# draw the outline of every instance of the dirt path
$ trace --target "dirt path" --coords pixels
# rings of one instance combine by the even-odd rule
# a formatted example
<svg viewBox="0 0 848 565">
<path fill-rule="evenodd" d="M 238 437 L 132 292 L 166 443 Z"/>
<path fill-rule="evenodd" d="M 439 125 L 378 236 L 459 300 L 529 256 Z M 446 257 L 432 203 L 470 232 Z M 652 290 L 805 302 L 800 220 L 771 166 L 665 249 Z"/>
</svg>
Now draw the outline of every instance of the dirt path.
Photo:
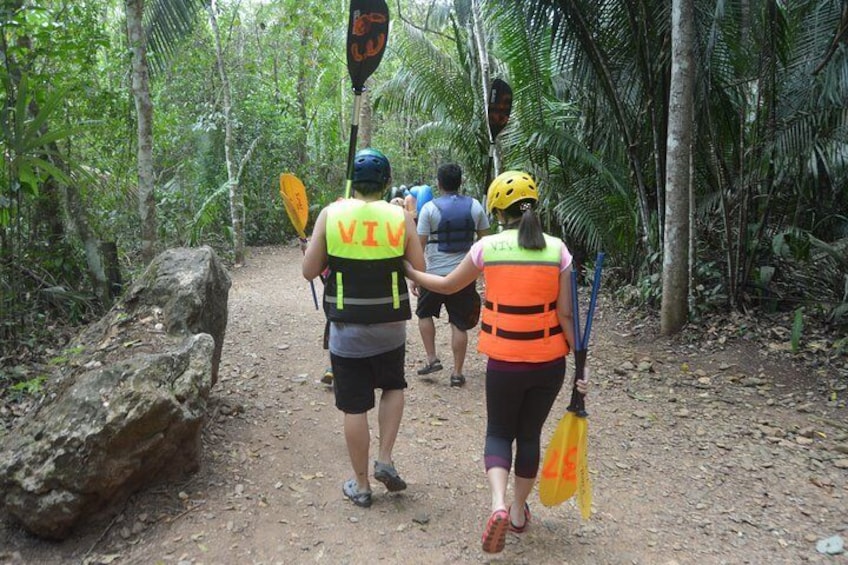
<svg viewBox="0 0 848 565">
<path fill-rule="evenodd" d="M 666 564 L 848 562 L 847 554 L 827 558 L 816 551 L 816 541 L 836 535 L 848 540 L 848 439 L 845 403 L 832 402 L 799 370 L 750 344 L 685 344 L 660 341 L 648 329 L 631 327 L 604 301 L 598 305 L 589 360 L 594 386 L 589 398 L 590 464 L 594 486 L 594 516 L 584 523 L 572 503 L 546 509 L 531 496 L 534 522 L 526 535 L 509 534 L 505 551 L 494 559 L 481 553 L 480 536 L 490 501 L 481 459 L 485 422 L 482 357 L 472 352 L 467 368 L 468 384 L 462 390 L 448 387 L 449 364 L 430 381 L 414 375 L 424 355 L 415 322 L 408 324 L 408 390 L 405 416 L 395 450 L 395 462 L 410 488 L 391 496 L 376 482 L 373 508 L 360 510 L 342 498 L 341 484 L 351 473 L 332 392 L 318 381 L 328 361 L 320 345 L 323 321 L 299 272 L 300 251 L 290 247 L 251 249 L 248 266 L 233 272 L 229 322 L 220 379 L 213 392 L 201 471 L 180 484 L 161 485 L 134 496 L 115 520 L 89 525 L 65 543 L 51 544 L 30 538 L 6 524 L 0 532 L 0 562 L 53 563 L 223 564 L 238 563 L 477 563 Z M 545 428 L 544 446 L 566 406 L 567 395 L 562 394 Z M 449 328 L 444 321 L 437 324 L 440 357 L 449 358 Z"/>
</svg>

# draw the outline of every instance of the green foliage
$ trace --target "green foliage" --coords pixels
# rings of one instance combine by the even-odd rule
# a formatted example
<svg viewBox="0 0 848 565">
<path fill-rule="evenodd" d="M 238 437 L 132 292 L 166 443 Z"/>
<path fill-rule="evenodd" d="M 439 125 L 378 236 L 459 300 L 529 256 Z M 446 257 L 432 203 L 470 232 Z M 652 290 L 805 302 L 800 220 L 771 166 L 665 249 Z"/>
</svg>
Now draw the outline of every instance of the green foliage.
<svg viewBox="0 0 848 565">
<path fill-rule="evenodd" d="M 841 2 L 775 2 L 775 10 L 743 10 L 744 2 L 695 2 L 698 40 L 694 175 L 696 247 L 692 311 L 696 317 L 729 305 L 791 311 L 803 306 L 807 324 L 814 315 L 838 328 L 848 325 L 848 112 L 848 52 L 834 35 L 842 19 Z M 499 138 L 504 167 L 528 169 L 540 181 L 544 227 L 582 254 L 604 249 L 624 288 L 635 289 L 636 303 L 656 307 L 660 304 L 667 91 L 670 62 L 670 4 L 666 1 L 527 0 L 520 2 L 483 2 L 490 74 L 509 81 L 515 95 L 509 124 Z M 6 65 L 0 66 L 2 161 L 0 192 L 0 292 L 4 314 L 0 327 L 3 338 L 16 332 L 22 349 L 58 320 L 85 321 L 95 315 L 81 245 L 64 231 L 62 187 L 75 182 L 97 239 L 119 242 L 123 268 L 132 275 L 140 270 L 134 110 L 129 90 L 126 34 L 120 2 L 26 2 L 17 12 L 3 11 Z M 338 3 L 315 0 L 276 0 L 272 2 L 220 3 L 219 17 L 233 101 L 234 160 L 241 168 L 247 244 L 276 244 L 294 235 L 277 194 L 279 173 L 292 172 L 306 183 L 312 219 L 343 190 L 352 97 L 344 60 L 345 27 Z M 436 166 L 449 158 L 464 167 L 466 192 L 483 195 L 488 145 L 468 0 L 428 3 L 400 1 L 395 8 L 387 55 L 368 85 L 372 104 L 372 143 L 391 157 L 395 184 L 434 183 Z M 227 257 L 231 224 L 224 156 L 220 80 L 202 2 L 195 0 L 147 0 L 154 109 L 154 159 L 160 247 L 209 244 Z"/>
<path fill-rule="evenodd" d="M 662 258 L 660 253 L 656 252 L 647 258 L 648 265 L 642 269 L 642 273 L 648 273 L 639 278 L 636 284 L 642 304 L 651 308 L 658 308 L 661 302 L 662 296 L 662 288 L 661 265 Z"/>
<path fill-rule="evenodd" d="M 12 393 L 13 397 L 18 396 L 37 396 L 42 392 L 43 386 L 47 379 L 47 377 L 42 375 L 24 381 L 18 382 L 10 386 L 9 389 Z"/>
<path fill-rule="evenodd" d="M 75 346 L 63 350 L 61 355 L 55 356 L 48 361 L 48 364 L 54 366 L 61 366 L 67 364 L 70 360 L 84 352 L 85 348 L 82 346 Z"/>
<path fill-rule="evenodd" d="M 692 300 L 690 316 L 693 320 L 699 320 L 705 314 L 723 309 L 727 302 L 727 289 L 726 284 L 723 280 L 721 266 L 715 261 L 697 261 L 695 265 L 694 286 L 691 290 Z"/>
<path fill-rule="evenodd" d="M 6 367 L 0 366 L 0 399 L 8 400 L 14 402 L 20 402 L 28 397 L 36 396 L 42 393 L 44 385 L 49 378 L 45 375 L 32 376 L 32 371 L 27 367 L 23 365 L 14 365 Z"/>
</svg>

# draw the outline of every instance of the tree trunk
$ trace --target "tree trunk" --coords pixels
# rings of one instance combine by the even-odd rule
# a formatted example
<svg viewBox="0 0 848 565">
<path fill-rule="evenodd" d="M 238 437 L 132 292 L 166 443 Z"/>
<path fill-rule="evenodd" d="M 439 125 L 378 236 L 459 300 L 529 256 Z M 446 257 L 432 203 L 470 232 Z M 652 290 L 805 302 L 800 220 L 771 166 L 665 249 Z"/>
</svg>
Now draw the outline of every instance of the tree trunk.
<svg viewBox="0 0 848 565">
<path fill-rule="evenodd" d="M 231 217 L 233 232 L 234 262 L 236 266 L 244 265 L 244 221 L 245 213 L 243 192 L 239 182 L 234 155 L 231 110 L 231 94 L 230 85 L 227 74 L 216 14 L 217 10 L 216 0 L 211 0 L 207 7 L 211 29 L 214 37 L 218 70 L 222 91 L 222 108 L 225 125 L 225 139 L 224 144 L 226 165 L 229 187 L 229 197 Z"/>
<path fill-rule="evenodd" d="M 678 332 L 685 324 L 687 320 L 689 233 L 689 204 L 690 158 L 694 99 L 693 30 L 693 0 L 672 0 L 672 66 L 669 105 L 666 176 L 665 239 L 663 258 L 663 290 L 661 312 L 661 334 L 666 335 Z"/>
<path fill-rule="evenodd" d="M 301 129 L 299 140 L 297 144 L 297 163 L 298 167 L 305 167 L 307 159 L 308 136 L 309 128 L 307 109 L 307 92 L 308 88 L 307 79 L 307 67 L 311 62 L 307 50 L 311 37 L 311 31 L 305 27 L 300 30 L 300 41 L 296 97 L 298 106 L 297 111 Z"/>
<path fill-rule="evenodd" d="M 497 175 L 501 168 L 500 157 L 497 152 L 494 138 L 488 120 L 488 104 L 490 93 L 490 86 L 489 59 L 486 41 L 483 31 L 483 25 L 480 4 L 480 0 L 472 0 L 472 6 L 471 17 L 473 34 L 478 56 L 478 63 L 481 85 L 482 118 L 484 122 L 489 146 L 489 155 L 492 160 L 494 172 L 493 177 Z M 484 186 L 482 191 L 486 191 L 488 187 Z M 486 175 L 490 174 L 487 170 Z"/>
<path fill-rule="evenodd" d="M 371 101 L 370 91 L 367 89 L 362 93 L 361 104 L 361 110 L 358 134 L 361 141 L 361 147 L 370 147 L 372 143 L 373 131 L 373 111 Z"/>
<path fill-rule="evenodd" d="M 128 43 L 132 54 L 132 91 L 136 108 L 138 145 L 137 149 L 138 183 L 138 208 L 141 227 L 141 254 L 144 264 L 148 264 L 155 256 L 157 226 L 153 160 L 153 136 L 152 132 L 153 114 L 153 106 L 150 98 L 148 65 L 146 54 L 146 46 L 142 18 L 145 0 L 125 0 L 125 7 L 127 22 Z"/>
</svg>

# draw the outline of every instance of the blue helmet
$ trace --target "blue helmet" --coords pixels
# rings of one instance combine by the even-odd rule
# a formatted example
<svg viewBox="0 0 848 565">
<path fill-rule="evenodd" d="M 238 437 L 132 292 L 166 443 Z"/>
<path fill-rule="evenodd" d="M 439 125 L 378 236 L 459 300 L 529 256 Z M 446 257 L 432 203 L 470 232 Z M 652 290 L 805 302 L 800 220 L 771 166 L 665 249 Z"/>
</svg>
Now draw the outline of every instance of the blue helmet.
<svg viewBox="0 0 848 565">
<path fill-rule="evenodd" d="M 384 154 L 377 150 L 370 148 L 366 148 L 357 152 L 354 158 L 353 182 L 366 182 L 377 183 L 384 185 L 388 182 L 391 177 L 391 169 L 389 161 Z"/>
</svg>

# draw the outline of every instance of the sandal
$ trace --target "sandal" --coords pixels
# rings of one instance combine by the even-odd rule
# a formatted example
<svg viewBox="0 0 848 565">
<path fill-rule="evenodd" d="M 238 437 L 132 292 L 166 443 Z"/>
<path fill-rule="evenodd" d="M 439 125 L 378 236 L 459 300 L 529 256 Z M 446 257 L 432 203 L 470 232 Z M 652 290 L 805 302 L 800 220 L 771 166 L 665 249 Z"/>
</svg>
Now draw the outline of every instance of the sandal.
<svg viewBox="0 0 848 565">
<path fill-rule="evenodd" d="M 509 515 L 506 510 L 496 510 L 490 517 L 486 525 L 482 538 L 482 548 L 485 553 L 498 553 L 502 551 L 505 545 L 506 534 L 509 522 Z"/>
<path fill-rule="evenodd" d="M 531 515 L 529 506 L 525 501 L 524 508 L 524 524 L 519 527 L 514 524 L 511 519 L 511 505 L 507 511 L 510 517 L 509 528 L 510 531 L 516 533 L 522 533 L 526 531 L 530 523 L 531 519 Z"/>
<path fill-rule="evenodd" d="M 378 481 L 384 484 L 389 492 L 398 492 L 406 489 L 407 485 L 399 475 L 392 463 L 387 464 L 376 461 L 374 463 L 374 478 Z"/>
<path fill-rule="evenodd" d="M 453 374 L 450 378 L 450 387 L 461 387 L 465 385 L 466 379 L 463 374 Z"/>
<path fill-rule="evenodd" d="M 322 384 L 331 385 L 333 384 L 333 376 L 334 376 L 332 368 L 325 369 L 325 371 L 320 381 Z"/>
<path fill-rule="evenodd" d="M 438 358 L 432 362 L 428 363 L 423 367 L 417 371 L 417 375 L 427 375 L 434 372 L 439 371 L 443 369 L 443 366 Z"/>
<path fill-rule="evenodd" d="M 356 479 L 349 479 L 344 483 L 342 488 L 344 496 L 351 500 L 356 506 L 367 508 L 372 505 L 372 495 L 371 491 L 360 491 Z"/>
</svg>

